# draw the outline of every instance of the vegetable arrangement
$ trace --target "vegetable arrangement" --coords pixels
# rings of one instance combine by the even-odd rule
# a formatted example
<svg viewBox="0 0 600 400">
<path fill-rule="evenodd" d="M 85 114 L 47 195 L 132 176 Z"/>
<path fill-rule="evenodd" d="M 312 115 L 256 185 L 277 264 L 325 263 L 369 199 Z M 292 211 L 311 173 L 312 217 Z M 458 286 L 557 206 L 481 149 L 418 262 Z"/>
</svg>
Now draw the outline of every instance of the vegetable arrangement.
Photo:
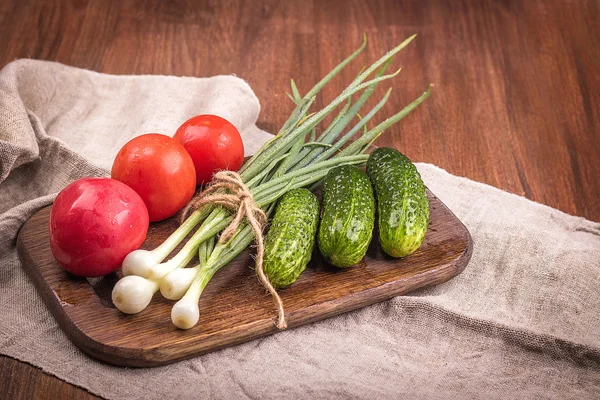
<svg viewBox="0 0 600 400">
<path fill-rule="evenodd" d="M 182 214 L 188 217 L 165 242 L 153 250 L 139 250 L 140 242 L 131 243 L 126 257 L 121 257 L 123 278 L 113 288 L 112 301 L 123 313 L 134 314 L 145 309 L 157 291 L 169 300 L 176 300 L 171 313 L 172 323 L 182 329 L 194 327 L 199 318 L 198 300 L 213 275 L 256 240 L 257 244 L 257 276 L 273 296 L 279 311 L 278 328 L 286 328 L 282 303 L 275 289 L 286 287 L 295 281 L 309 262 L 317 233 L 319 249 L 326 259 L 335 266 L 345 268 L 357 264 L 364 256 L 372 237 L 377 199 L 381 244 L 385 252 L 395 257 L 405 256 L 419 247 L 427 228 L 429 210 L 424 188 L 417 171 L 407 158 L 392 150 L 380 151 L 376 158 L 363 154 L 383 132 L 413 110 L 430 95 L 430 88 L 401 111 L 370 129 L 366 125 L 389 99 L 391 89 L 361 118 L 358 114 L 374 92 L 378 84 L 394 77 L 400 72 L 385 74 L 394 56 L 416 37 L 411 36 L 356 76 L 343 92 L 321 110 L 309 112 L 320 90 L 366 47 L 366 37 L 362 46 L 335 68 L 302 97 L 293 80 L 291 98 L 297 105 L 280 131 L 243 165 L 243 146 L 238 131 L 227 121 L 217 116 L 197 116 L 185 122 L 172 139 L 163 135 L 143 135 L 128 142 L 115 159 L 111 176 L 132 187 L 138 194 L 137 204 L 144 203 L 151 221 L 157 221 L 173 215 L 188 203 Z M 315 188 L 323 181 L 323 209 L 319 219 L 319 202 L 315 195 L 305 188 Z M 190 201 L 196 184 L 205 183 L 212 178 L 211 182 L 200 195 Z M 263 243 L 262 229 L 273 214 L 272 225 Z M 171 252 L 195 229 L 194 233 L 177 253 L 170 258 Z M 324 119 L 337 109 L 337 114 L 327 126 L 322 127 Z M 175 166 L 166 166 L 160 160 L 170 158 Z M 359 167 L 367 162 L 368 177 Z M 185 268 L 193 259 L 195 266 Z"/>
</svg>

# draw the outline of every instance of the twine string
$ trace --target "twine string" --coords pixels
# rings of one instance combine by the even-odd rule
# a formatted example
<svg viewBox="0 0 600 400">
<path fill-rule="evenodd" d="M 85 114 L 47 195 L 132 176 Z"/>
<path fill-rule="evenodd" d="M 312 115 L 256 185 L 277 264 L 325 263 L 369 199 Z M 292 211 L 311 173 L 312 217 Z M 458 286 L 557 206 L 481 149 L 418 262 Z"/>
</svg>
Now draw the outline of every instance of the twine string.
<svg viewBox="0 0 600 400">
<path fill-rule="evenodd" d="M 278 317 L 276 325 L 279 329 L 287 328 L 282 300 L 270 282 L 263 270 L 264 246 L 263 230 L 267 222 L 267 216 L 254 200 L 251 192 L 241 179 L 240 175 L 232 171 L 218 171 L 213 177 L 211 184 L 199 195 L 193 198 L 181 214 L 183 219 L 194 211 L 207 204 L 216 204 L 233 211 L 235 215 L 232 221 L 224 230 L 219 239 L 219 243 L 226 244 L 235 234 L 239 226 L 245 219 L 251 227 L 256 243 L 257 250 L 256 259 L 256 270 L 259 280 L 273 298 L 278 311 Z"/>
</svg>

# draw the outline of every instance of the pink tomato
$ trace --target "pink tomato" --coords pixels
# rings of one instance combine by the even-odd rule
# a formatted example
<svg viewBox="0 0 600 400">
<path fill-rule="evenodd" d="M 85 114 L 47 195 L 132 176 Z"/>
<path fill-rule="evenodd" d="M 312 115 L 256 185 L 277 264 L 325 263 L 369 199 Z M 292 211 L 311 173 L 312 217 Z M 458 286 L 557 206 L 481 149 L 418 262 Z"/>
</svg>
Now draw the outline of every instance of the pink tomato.
<svg viewBox="0 0 600 400">
<path fill-rule="evenodd" d="M 149 224 L 148 211 L 141 197 L 132 189 L 123 183 L 109 178 L 83 178 L 72 183 L 60 192 L 53 205 L 49 222 L 50 244 L 52 253 L 60 265 L 67 271 L 75 275 L 89 277 L 96 277 L 108 274 L 118 269 L 126 255 L 133 250 L 138 249 L 145 239 Z"/>
</svg>

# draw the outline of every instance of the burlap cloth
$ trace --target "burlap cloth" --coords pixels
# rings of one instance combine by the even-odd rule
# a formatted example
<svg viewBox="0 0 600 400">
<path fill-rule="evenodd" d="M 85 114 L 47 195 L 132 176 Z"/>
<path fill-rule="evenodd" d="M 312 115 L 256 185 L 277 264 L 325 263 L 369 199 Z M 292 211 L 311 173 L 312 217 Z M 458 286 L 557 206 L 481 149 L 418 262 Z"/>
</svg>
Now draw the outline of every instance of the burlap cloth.
<svg viewBox="0 0 600 400">
<path fill-rule="evenodd" d="M 261 106 L 246 82 L 228 75 L 204 79 L 155 76 L 110 76 L 40 61 L 20 60 L 7 65 L 0 74 L 0 353 L 39 366 L 46 372 L 108 398 L 155 399 L 178 398 L 416 398 L 435 399 L 474 398 L 489 399 L 600 398 L 600 224 L 578 218 L 485 185 L 451 175 L 433 165 L 418 165 L 426 184 L 468 226 L 475 243 L 471 263 L 460 276 L 444 284 L 350 313 L 165 367 L 146 369 L 119 368 L 100 363 L 84 355 L 68 340 L 45 307 L 18 261 L 14 243 L 20 225 L 37 209 L 51 202 L 56 193 L 71 181 L 82 176 L 104 175 L 118 149 L 131 137 L 146 132 L 172 133 L 182 121 L 198 113 L 217 113 L 231 120 L 241 130 L 249 154 L 256 150 L 268 136 L 254 125 Z"/>
</svg>

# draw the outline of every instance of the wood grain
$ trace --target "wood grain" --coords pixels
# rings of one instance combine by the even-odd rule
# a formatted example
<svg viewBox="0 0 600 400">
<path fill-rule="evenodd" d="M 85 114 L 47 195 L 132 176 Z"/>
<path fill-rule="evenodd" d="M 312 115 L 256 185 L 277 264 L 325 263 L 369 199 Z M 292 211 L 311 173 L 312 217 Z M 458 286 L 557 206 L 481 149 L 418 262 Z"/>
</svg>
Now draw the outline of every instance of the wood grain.
<svg viewBox="0 0 600 400">
<path fill-rule="evenodd" d="M 366 63 L 386 48 L 415 31 L 419 35 L 415 46 L 408 49 L 397 61 L 405 68 L 383 113 L 388 114 L 403 106 L 430 82 L 436 83 L 436 91 L 423 107 L 381 138 L 379 144 L 396 146 L 417 161 L 433 162 L 452 173 L 472 178 L 586 218 L 600 221 L 600 47 L 600 3 L 596 0 L 451 0 L 253 1 L 202 2 L 198 1 L 62 0 L 0 0 L 0 66 L 22 56 L 50 60 L 104 72 L 128 74 L 149 73 L 202 76 L 233 72 L 250 82 L 262 104 L 259 126 L 274 131 L 285 119 L 291 107 L 284 94 L 292 76 L 304 90 L 359 44 L 361 32 L 369 33 L 370 43 L 365 56 L 359 62 Z M 10 377 L 3 373 L 0 381 L 23 390 L 10 392 L 17 398 L 31 398 L 31 385 L 39 386 L 41 371 L 1 357 L 0 364 L 15 369 Z M 54 385 L 44 385 L 42 395 L 57 399 L 71 386 L 46 376 Z M 326 89 L 326 98 L 334 95 L 351 76 L 345 75 Z"/>
<path fill-rule="evenodd" d="M 246 251 L 216 274 L 204 291 L 200 301 L 200 319 L 197 326 L 187 331 L 177 329 L 170 321 L 170 313 L 173 303 L 156 294 L 148 308 L 137 315 L 125 315 L 115 308 L 110 298 L 112 288 L 118 279 L 116 274 L 93 280 L 75 277 L 65 272 L 55 261 L 50 251 L 47 227 L 51 205 L 37 212 L 23 226 L 18 237 L 17 246 L 24 267 L 35 284 L 44 301 L 67 335 L 78 347 L 91 356 L 112 364 L 137 367 L 157 366 L 188 358 L 278 332 L 274 324 L 276 313 L 272 300 L 266 293 L 250 267 L 251 257 Z M 404 259 L 394 259 L 382 253 L 376 235 L 365 257 L 356 267 L 340 270 L 327 264 L 316 250 L 306 270 L 292 286 L 279 292 L 286 309 L 287 322 L 290 329 L 385 300 L 421 288 L 445 282 L 460 273 L 466 266 L 472 254 L 472 240 L 466 228 L 437 197 L 428 192 L 431 213 L 429 229 L 419 250 Z M 165 240 L 178 226 L 176 218 L 152 225 L 142 248 L 153 249 Z"/>
<path fill-rule="evenodd" d="M 7 357 L 3 357 L 0 363 L 0 391 L 2 399 L 13 400 L 40 400 L 55 399 L 66 400 L 89 399 L 100 399 L 83 389 L 68 384 L 50 375 L 43 373 L 37 368 Z"/>
</svg>

